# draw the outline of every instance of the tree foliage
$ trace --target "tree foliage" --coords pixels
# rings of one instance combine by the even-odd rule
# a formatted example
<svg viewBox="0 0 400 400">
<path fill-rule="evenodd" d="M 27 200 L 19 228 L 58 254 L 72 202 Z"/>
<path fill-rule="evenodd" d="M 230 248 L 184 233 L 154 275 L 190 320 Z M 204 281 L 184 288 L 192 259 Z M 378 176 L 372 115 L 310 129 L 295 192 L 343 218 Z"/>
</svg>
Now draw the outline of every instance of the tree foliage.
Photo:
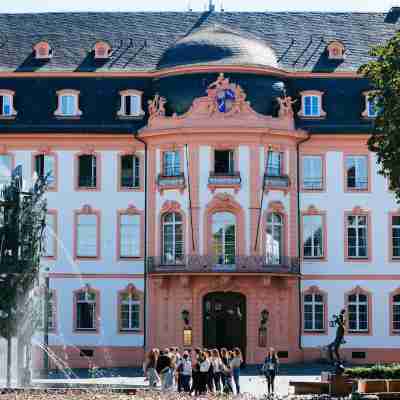
<svg viewBox="0 0 400 400">
<path fill-rule="evenodd" d="M 368 142 L 369 150 L 376 153 L 379 167 L 379 173 L 388 178 L 389 183 L 391 188 L 395 193 L 397 201 L 400 202 L 400 33 L 396 33 L 389 41 L 372 49 L 371 54 L 374 59 L 361 67 L 358 71 L 369 79 L 374 88 L 374 91 L 370 98 L 376 101 L 379 113 L 375 120 L 375 128 L 373 133 Z"/>
</svg>

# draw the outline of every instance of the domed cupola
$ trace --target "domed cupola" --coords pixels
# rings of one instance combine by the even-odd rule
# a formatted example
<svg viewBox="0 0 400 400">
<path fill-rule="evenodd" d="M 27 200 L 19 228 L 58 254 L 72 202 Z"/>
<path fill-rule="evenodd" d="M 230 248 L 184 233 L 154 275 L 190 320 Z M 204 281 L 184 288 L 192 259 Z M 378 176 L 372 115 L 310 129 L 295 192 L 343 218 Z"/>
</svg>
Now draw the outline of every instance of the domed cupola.
<svg viewBox="0 0 400 400">
<path fill-rule="evenodd" d="M 251 38 L 245 37 L 240 33 L 217 25 L 206 26 L 191 33 L 179 40 L 163 54 L 158 64 L 158 69 L 200 65 L 224 66 L 231 65 L 272 67 L 277 68 L 278 64 L 277 58 L 274 51 L 260 40 Z"/>
</svg>

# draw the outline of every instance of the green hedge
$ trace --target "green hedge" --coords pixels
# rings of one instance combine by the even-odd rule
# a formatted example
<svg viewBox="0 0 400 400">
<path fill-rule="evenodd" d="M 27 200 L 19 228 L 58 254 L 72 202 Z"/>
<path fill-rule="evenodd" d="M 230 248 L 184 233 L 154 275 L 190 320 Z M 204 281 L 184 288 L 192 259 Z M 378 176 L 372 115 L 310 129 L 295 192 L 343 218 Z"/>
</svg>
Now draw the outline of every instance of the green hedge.
<svg viewBox="0 0 400 400">
<path fill-rule="evenodd" d="M 366 379 L 400 379 L 400 364 L 392 364 L 390 365 L 378 365 L 349 368 L 345 370 L 346 375 L 353 378 Z"/>
</svg>

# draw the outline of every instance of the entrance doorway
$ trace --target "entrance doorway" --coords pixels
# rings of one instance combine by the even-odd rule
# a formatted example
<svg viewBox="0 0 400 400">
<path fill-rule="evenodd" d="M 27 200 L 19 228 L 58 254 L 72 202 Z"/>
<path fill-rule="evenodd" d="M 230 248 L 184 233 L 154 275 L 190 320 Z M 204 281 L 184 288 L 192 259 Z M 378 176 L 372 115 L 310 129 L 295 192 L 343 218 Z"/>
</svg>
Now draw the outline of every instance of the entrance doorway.
<svg viewBox="0 0 400 400">
<path fill-rule="evenodd" d="M 203 300 L 203 339 L 204 347 L 209 349 L 216 348 L 221 349 L 223 346 L 229 350 L 239 346 L 244 356 L 246 348 L 246 297 L 240 293 L 230 292 L 214 292 L 206 295 Z"/>
</svg>

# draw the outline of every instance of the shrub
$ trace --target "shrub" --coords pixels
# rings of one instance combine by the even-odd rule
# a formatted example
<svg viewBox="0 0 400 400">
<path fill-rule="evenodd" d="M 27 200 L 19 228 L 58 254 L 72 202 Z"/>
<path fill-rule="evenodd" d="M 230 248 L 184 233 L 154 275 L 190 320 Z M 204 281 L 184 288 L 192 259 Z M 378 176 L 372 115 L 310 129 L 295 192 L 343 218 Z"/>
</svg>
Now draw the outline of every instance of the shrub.
<svg viewBox="0 0 400 400">
<path fill-rule="evenodd" d="M 393 364 L 387 365 L 375 364 L 377 365 L 350 368 L 345 370 L 346 375 L 353 378 L 364 379 L 400 379 L 400 364 Z"/>
</svg>

